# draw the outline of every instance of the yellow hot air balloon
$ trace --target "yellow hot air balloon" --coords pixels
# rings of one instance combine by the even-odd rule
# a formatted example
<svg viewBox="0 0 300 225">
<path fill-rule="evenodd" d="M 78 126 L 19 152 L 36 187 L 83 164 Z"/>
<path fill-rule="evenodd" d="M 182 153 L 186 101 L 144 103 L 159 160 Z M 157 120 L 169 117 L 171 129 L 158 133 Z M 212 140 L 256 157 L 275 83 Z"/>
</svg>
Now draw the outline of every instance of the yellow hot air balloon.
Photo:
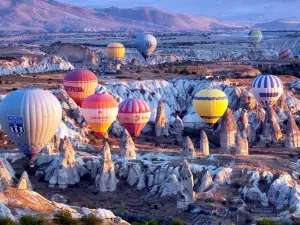
<svg viewBox="0 0 300 225">
<path fill-rule="evenodd" d="M 120 60 L 124 57 L 125 53 L 125 48 L 123 44 L 119 43 L 112 43 L 108 45 L 106 49 L 108 58 L 111 59 L 115 59 Z"/>
<path fill-rule="evenodd" d="M 201 91 L 196 94 L 193 100 L 193 105 L 196 111 L 203 120 L 206 123 L 211 126 L 212 126 L 219 121 L 218 120 L 222 117 L 226 110 L 228 106 L 228 99 L 225 93 L 224 92 L 217 89 L 206 89 Z"/>
<path fill-rule="evenodd" d="M 249 40 L 253 45 L 256 49 L 259 45 L 259 44 L 262 40 L 263 36 L 261 31 L 259 30 L 252 30 L 254 31 L 250 31 L 248 35 Z"/>
</svg>

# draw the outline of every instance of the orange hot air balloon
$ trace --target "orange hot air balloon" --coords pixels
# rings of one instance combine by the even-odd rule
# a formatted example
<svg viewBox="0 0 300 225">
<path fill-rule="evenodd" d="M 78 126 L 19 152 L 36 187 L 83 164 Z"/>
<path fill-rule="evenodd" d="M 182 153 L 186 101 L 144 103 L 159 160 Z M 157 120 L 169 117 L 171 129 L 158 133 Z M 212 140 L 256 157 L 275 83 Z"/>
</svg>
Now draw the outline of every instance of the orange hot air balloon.
<svg viewBox="0 0 300 225">
<path fill-rule="evenodd" d="M 118 112 L 118 103 L 111 95 L 103 93 L 97 93 L 88 97 L 83 101 L 82 106 L 82 112 L 85 119 L 89 124 L 95 132 L 97 136 L 102 137 L 103 137 L 106 132 L 111 125 L 116 119 Z"/>
<path fill-rule="evenodd" d="M 95 93 L 95 91 L 98 85 L 98 81 L 96 75 L 92 72 L 88 70 L 76 70 L 70 72 L 65 75 L 64 80 L 64 87 L 66 91 L 73 100 L 80 106 L 85 98 Z"/>
<path fill-rule="evenodd" d="M 128 131 L 132 136 L 137 137 L 150 119 L 151 111 L 150 107 L 147 102 L 143 101 L 145 100 L 129 98 L 120 103 L 119 108 L 118 116 L 118 120 Z"/>
</svg>

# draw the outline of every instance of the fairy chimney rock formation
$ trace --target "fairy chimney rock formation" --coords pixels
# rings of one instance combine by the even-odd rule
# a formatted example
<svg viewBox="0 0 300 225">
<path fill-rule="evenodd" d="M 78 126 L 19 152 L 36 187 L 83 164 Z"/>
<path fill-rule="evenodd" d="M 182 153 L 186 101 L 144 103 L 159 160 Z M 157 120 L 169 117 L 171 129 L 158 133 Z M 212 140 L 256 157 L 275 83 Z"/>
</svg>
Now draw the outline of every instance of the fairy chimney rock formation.
<svg viewBox="0 0 300 225">
<path fill-rule="evenodd" d="M 130 159 L 136 159 L 135 145 L 127 129 L 124 129 L 122 137 L 120 141 L 120 156 L 121 158 Z"/>
<path fill-rule="evenodd" d="M 239 155 L 249 155 L 248 152 L 248 144 L 247 135 L 246 137 L 242 137 L 239 133 L 240 132 L 237 132 L 235 137 L 236 147 L 236 154 Z"/>
<path fill-rule="evenodd" d="M 231 109 L 229 108 L 228 108 L 225 113 L 222 120 L 220 132 L 220 141 L 221 149 L 223 149 L 226 153 L 230 153 L 231 149 L 235 147 L 235 135 L 237 131 L 237 127 L 236 122 Z"/>
<path fill-rule="evenodd" d="M 155 133 L 156 137 L 160 137 L 164 135 L 167 136 L 169 135 L 168 128 L 168 123 L 167 118 L 165 112 L 165 108 L 164 103 L 162 99 L 160 99 L 160 100 L 157 107 L 157 114 L 155 122 Z"/>
<path fill-rule="evenodd" d="M 101 161 L 98 175 L 97 176 L 95 181 L 96 185 L 96 188 L 102 192 L 112 192 L 116 190 L 116 188 L 118 180 L 116 176 L 115 167 L 115 165 L 111 158 L 111 153 L 110 148 L 107 142 L 106 141 L 102 149 L 102 155 L 103 159 Z"/>
<path fill-rule="evenodd" d="M 287 112 L 286 112 L 288 116 L 288 120 L 286 132 L 285 139 L 285 147 L 288 148 L 296 148 L 300 147 L 300 132 L 298 127 L 291 112 L 289 111 Z"/>
<path fill-rule="evenodd" d="M 4 190 L 8 187 L 14 184 L 12 177 L 10 173 L 6 167 L 5 163 L 1 160 L 0 161 L 0 192 Z"/>
<path fill-rule="evenodd" d="M 183 150 L 182 148 L 182 154 L 181 152 L 182 157 L 192 157 L 196 156 L 196 154 L 195 149 L 193 143 L 189 137 L 187 135 L 184 140 L 182 146 Z"/>
<path fill-rule="evenodd" d="M 278 142 L 282 137 L 283 136 L 281 131 L 277 116 L 273 107 L 272 106 L 268 106 L 266 112 L 263 128 L 263 136 L 271 141 Z"/>
<path fill-rule="evenodd" d="M 64 139 L 61 139 L 59 147 L 60 152 L 61 156 L 60 158 L 62 162 L 62 163 L 66 168 L 68 165 L 72 165 L 75 161 L 75 154 L 74 149 L 69 138 L 66 136 L 65 135 Z"/>
<path fill-rule="evenodd" d="M 201 130 L 200 137 L 200 154 L 201 152 L 204 156 L 208 156 L 209 154 L 209 143 L 208 138 L 204 130 Z"/>
<path fill-rule="evenodd" d="M 18 189 L 27 190 L 33 190 L 32 186 L 27 173 L 28 172 L 24 171 L 20 179 L 19 180 L 18 185 L 17 183 L 17 187 Z"/>
<path fill-rule="evenodd" d="M 241 135 L 243 138 L 248 136 L 250 134 L 251 130 L 249 124 L 248 114 L 247 110 L 243 109 L 241 112 L 241 114 L 238 122 L 238 126 L 241 133 Z"/>
</svg>

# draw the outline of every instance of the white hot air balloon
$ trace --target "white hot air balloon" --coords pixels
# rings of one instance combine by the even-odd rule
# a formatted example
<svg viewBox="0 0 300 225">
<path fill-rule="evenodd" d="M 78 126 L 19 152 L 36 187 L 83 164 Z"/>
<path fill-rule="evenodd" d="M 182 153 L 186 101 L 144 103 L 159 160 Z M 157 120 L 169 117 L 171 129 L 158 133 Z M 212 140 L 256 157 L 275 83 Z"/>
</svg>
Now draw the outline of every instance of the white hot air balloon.
<svg viewBox="0 0 300 225">
<path fill-rule="evenodd" d="M 144 58 L 145 59 L 146 59 L 153 53 L 157 46 L 157 41 L 155 37 L 153 35 L 149 34 L 139 34 L 141 35 L 137 35 L 135 43 L 136 43 L 137 50 L 139 51 Z"/>
<path fill-rule="evenodd" d="M 255 98 L 260 102 L 261 102 L 264 107 L 271 106 L 279 99 L 283 92 L 283 85 L 281 81 L 277 76 L 271 75 L 261 75 L 254 79 L 253 83 L 252 84 L 252 92 Z"/>
<path fill-rule="evenodd" d="M 56 132 L 60 124 L 62 117 L 62 109 L 60 103 L 57 98 L 48 91 L 35 88 L 27 88 L 11 92 L 4 98 L 0 105 L 0 122 L 4 131 L 22 152 L 31 159 L 35 157 L 42 149 L 47 142 L 50 141 Z"/>
</svg>

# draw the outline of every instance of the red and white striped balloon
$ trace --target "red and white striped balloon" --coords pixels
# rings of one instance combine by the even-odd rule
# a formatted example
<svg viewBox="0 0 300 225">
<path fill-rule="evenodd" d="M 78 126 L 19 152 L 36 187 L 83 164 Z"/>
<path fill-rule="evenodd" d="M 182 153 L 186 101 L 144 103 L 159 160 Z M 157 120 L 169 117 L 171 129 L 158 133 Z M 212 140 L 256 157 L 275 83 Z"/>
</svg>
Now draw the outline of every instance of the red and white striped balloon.
<svg viewBox="0 0 300 225">
<path fill-rule="evenodd" d="M 128 131 L 132 136 L 137 137 L 143 129 L 149 120 L 150 119 L 151 111 L 150 107 L 147 102 L 143 101 L 145 100 L 129 98 L 120 103 L 119 106 L 118 117 L 117 115 L 118 120 Z"/>
<path fill-rule="evenodd" d="M 281 50 L 281 51 L 279 55 L 280 59 L 286 60 L 291 58 L 292 56 L 292 51 L 289 49 L 285 49 L 287 50 Z"/>
</svg>

